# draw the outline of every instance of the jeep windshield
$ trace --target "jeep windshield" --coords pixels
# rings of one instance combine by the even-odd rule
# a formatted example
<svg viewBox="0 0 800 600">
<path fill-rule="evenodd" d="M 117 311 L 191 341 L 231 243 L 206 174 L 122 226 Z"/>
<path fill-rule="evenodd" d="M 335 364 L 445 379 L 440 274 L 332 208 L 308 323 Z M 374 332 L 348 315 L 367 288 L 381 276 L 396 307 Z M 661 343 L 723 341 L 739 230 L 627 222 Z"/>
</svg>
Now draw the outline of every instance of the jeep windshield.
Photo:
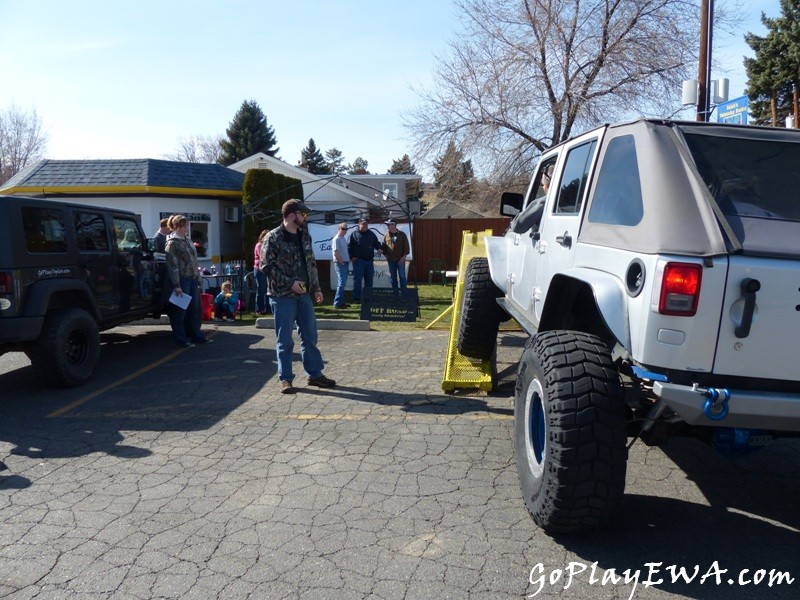
<svg viewBox="0 0 800 600">
<path fill-rule="evenodd" d="M 694 127 L 690 125 L 683 125 L 679 127 L 703 181 L 743 248 L 743 253 L 796 256 L 800 251 L 800 247 L 792 248 L 785 246 L 787 236 L 796 237 L 800 232 L 800 134 L 793 130 L 726 126 Z"/>
</svg>

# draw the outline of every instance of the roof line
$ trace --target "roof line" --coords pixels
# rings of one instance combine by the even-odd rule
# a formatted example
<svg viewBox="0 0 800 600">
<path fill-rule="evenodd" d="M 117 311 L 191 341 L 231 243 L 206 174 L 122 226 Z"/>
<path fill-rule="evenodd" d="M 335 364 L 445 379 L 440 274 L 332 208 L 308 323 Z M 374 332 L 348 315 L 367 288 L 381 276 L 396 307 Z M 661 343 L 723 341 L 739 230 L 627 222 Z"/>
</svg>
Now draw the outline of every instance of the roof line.
<svg viewBox="0 0 800 600">
<path fill-rule="evenodd" d="M 218 196 L 241 197 L 243 191 L 227 190 L 214 190 L 203 188 L 179 188 L 160 186 L 36 186 L 18 186 L 3 190 L 3 194 L 24 193 L 34 193 L 38 194 L 45 193 L 57 194 L 62 193 L 76 193 L 100 195 L 105 194 L 136 193 L 142 193 L 205 196 Z"/>
</svg>

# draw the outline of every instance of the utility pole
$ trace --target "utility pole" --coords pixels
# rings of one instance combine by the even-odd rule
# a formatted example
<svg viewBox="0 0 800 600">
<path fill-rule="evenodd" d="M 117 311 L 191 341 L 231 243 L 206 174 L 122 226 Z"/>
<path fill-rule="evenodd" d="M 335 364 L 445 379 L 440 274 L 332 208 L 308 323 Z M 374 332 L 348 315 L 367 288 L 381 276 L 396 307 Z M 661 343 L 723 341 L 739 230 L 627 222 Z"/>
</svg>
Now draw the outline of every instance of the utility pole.
<svg viewBox="0 0 800 600">
<path fill-rule="evenodd" d="M 699 59 L 698 74 L 697 121 L 708 121 L 710 116 L 711 69 L 713 31 L 713 20 L 714 0 L 701 0 L 701 11 Z"/>
</svg>

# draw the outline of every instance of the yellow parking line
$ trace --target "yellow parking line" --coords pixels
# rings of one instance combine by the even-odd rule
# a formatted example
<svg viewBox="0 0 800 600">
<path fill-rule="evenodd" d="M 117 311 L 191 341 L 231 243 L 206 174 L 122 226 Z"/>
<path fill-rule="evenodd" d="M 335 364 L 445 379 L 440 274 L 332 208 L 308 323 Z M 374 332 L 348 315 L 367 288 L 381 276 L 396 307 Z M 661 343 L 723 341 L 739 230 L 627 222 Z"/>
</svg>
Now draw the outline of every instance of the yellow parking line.
<svg viewBox="0 0 800 600">
<path fill-rule="evenodd" d="M 134 379 L 142 375 L 171 360 L 187 349 L 182 348 L 176 350 L 162 358 L 119 380 L 87 395 L 47 415 L 47 418 L 52 418 L 60 416 L 69 411 L 110 390 Z"/>
</svg>

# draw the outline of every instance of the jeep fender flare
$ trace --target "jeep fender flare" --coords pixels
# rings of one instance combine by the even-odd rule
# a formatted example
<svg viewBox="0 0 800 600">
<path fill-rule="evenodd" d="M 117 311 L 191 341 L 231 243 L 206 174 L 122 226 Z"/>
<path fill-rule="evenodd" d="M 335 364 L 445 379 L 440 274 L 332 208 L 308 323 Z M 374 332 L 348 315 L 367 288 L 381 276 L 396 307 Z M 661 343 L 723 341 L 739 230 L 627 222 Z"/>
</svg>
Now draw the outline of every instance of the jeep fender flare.
<svg viewBox="0 0 800 600">
<path fill-rule="evenodd" d="M 505 294 L 508 290 L 508 263 L 507 258 L 509 250 L 507 247 L 510 242 L 506 237 L 494 236 L 484 236 L 485 247 L 486 246 L 490 277 L 495 285 Z"/>
<path fill-rule="evenodd" d="M 63 294 L 72 294 L 78 297 L 87 311 L 96 319 L 100 319 L 100 312 L 95 300 L 86 282 L 74 279 L 50 279 L 48 280 L 41 280 L 32 285 L 25 306 L 25 316 L 42 316 L 48 313 L 52 296 Z M 57 304 L 57 308 L 70 306 Z"/>
<path fill-rule="evenodd" d="M 567 270 L 555 276 L 550 285 L 551 290 L 560 279 L 562 283 L 569 279 L 585 284 L 592 292 L 598 310 L 607 328 L 620 344 L 630 353 L 631 346 L 628 311 L 625 291 L 622 283 L 618 278 L 603 272 L 583 267 L 575 267 Z M 545 325 L 549 311 L 558 300 L 548 295 L 540 324 L 540 329 L 548 329 Z"/>
</svg>

